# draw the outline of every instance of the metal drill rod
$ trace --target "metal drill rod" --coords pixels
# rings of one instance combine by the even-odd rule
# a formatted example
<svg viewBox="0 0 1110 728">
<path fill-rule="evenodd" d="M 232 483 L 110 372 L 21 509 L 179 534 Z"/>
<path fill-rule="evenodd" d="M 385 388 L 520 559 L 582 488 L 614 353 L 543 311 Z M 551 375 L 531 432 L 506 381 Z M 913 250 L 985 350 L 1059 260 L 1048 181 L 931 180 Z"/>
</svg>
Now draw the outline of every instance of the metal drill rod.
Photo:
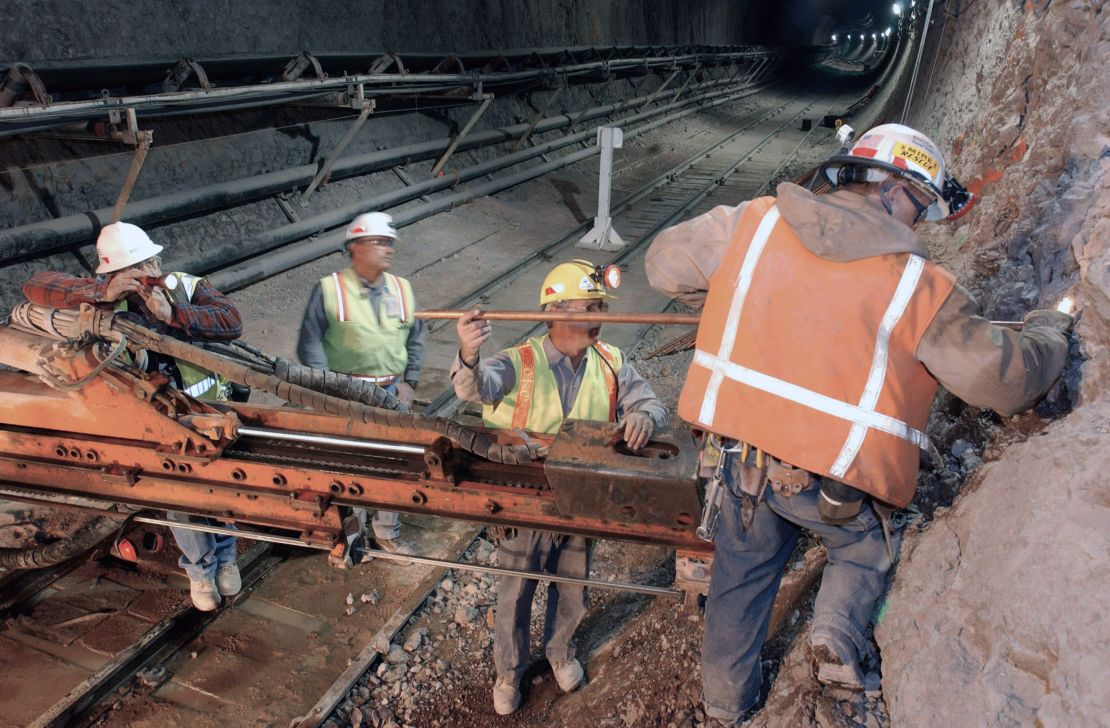
<svg viewBox="0 0 1110 728">
<path fill-rule="evenodd" d="M 425 447 L 420 445 L 412 445 L 314 434 L 293 432 L 243 426 L 239 426 L 236 433 L 241 436 L 252 436 L 284 441 L 326 445 L 335 445 L 357 449 L 405 454 L 421 455 L 425 454 Z"/>
<path fill-rule="evenodd" d="M 579 584 L 590 587 L 637 593 L 655 596 L 666 596 L 684 599 L 686 593 L 680 590 L 621 582 L 568 577 L 541 572 L 535 572 L 451 561 L 427 557 L 396 554 L 376 549 L 361 548 L 354 550 L 373 557 L 389 560 L 414 562 L 441 566 L 458 570 L 485 573 L 502 576 L 512 576 L 543 581 Z"/>
<path fill-rule="evenodd" d="M 588 322 L 651 325 L 697 325 L 700 317 L 696 314 L 633 313 L 571 311 L 481 311 L 477 318 L 482 320 L 499 321 L 577 322 L 581 323 Z M 415 313 L 417 319 L 457 319 L 471 312 L 455 310 L 423 310 Z"/>
<path fill-rule="evenodd" d="M 481 311 L 476 318 L 480 320 L 497 321 L 577 322 L 591 322 L 617 324 L 663 325 L 699 325 L 700 314 L 636 313 L 569 311 Z M 414 313 L 417 319 L 431 320 L 458 319 L 472 311 L 458 310 L 421 310 Z M 1025 325 L 1022 321 L 991 321 L 993 325 L 1020 329 Z"/>
<path fill-rule="evenodd" d="M 685 592 L 674 589 L 612 581 L 577 578 L 544 573 L 467 563 L 421 556 L 397 554 L 378 549 L 359 548 L 353 550 L 358 556 L 365 555 L 386 560 L 427 564 L 459 570 L 556 582 L 581 584 L 586 586 L 658 596 L 675 597 L 684 600 Z M 325 551 L 331 551 L 330 545 L 308 543 L 292 538 L 233 528 L 193 523 L 182 523 L 161 518 L 146 516 L 136 516 L 131 521 L 142 523 L 239 537 L 261 541 Z"/>
</svg>

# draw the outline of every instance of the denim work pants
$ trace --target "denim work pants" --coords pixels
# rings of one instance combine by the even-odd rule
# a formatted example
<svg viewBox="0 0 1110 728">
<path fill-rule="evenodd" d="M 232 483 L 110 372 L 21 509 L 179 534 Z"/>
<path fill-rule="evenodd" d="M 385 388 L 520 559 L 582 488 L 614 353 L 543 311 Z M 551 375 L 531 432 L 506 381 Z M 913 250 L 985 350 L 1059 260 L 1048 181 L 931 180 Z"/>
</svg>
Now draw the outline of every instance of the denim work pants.
<svg viewBox="0 0 1110 728">
<path fill-rule="evenodd" d="M 378 511 L 373 512 L 371 522 L 375 539 L 392 540 L 399 538 L 400 532 L 400 515 L 398 512 Z M 397 393 L 397 387 L 395 382 L 383 388 L 395 397 Z"/>
<path fill-rule="evenodd" d="M 543 572 L 578 578 L 587 578 L 594 543 L 585 537 L 524 529 L 519 529 L 513 538 L 502 540 L 498 552 L 498 565 L 505 568 Z M 497 675 L 519 683 L 529 664 L 531 609 L 538 580 L 502 576 L 499 583 L 494 632 L 494 658 Z M 548 599 L 544 633 L 545 654 L 550 662 L 571 660 L 575 655 L 574 632 L 588 612 L 588 594 L 585 585 L 553 582 L 548 585 Z"/>
<path fill-rule="evenodd" d="M 781 496 L 767 486 L 748 532 L 741 527 L 739 469 L 744 466 L 737 463 L 725 474 L 726 494 L 722 502 L 709 595 L 707 600 L 701 661 L 704 699 L 707 715 L 730 724 L 758 701 L 762 680 L 760 653 L 767 633 L 772 605 L 786 564 L 803 529 L 813 532 L 827 549 L 828 558 L 815 604 L 810 641 L 827 643 L 843 660 L 858 660 L 867 648 L 866 632 L 877 600 L 882 594 L 891 564 L 880 524 L 869 502 L 865 502 L 857 518 L 843 526 L 824 523 L 817 510 L 817 484 L 792 497 Z"/>
<path fill-rule="evenodd" d="M 171 527 L 171 532 L 178 547 L 182 553 L 178 563 L 191 581 L 214 579 L 220 565 L 235 562 L 237 554 L 237 540 L 235 536 L 210 533 L 187 529 Z M 167 519 L 175 522 L 222 526 L 230 528 L 234 527 L 209 518 L 177 512 L 167 512 Z"/>
</svg>

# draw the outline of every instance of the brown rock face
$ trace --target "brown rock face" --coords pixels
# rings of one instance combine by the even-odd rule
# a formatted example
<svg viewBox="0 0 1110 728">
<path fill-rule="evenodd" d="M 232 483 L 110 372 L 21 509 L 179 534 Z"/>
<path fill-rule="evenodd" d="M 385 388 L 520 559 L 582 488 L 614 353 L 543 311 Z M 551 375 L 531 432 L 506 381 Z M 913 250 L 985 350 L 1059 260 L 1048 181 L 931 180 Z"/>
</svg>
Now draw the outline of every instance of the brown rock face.
<svg viewBox="0 0 1110 728">
<path fill-rule="evenodd" d="M 1026 3 L 1020 12 L 1013 3 L 985 0 L 970 6 L 947 41 L 934 88 L 941 89 L 918 123 L 946 144 L 961 140 L 953 166 L 960 177 L 975 183 L 982 194 L 980 206 L 955 228 L 938 226 L 926 234 L 940 258 L 977 291 L 988 315 L 1019 314 L 1029 308 L 1052 306 L 1065 292 L 1074 296 L 1081 311 L 1073 360 L 1064 374 L 1075 410 L 1030 438 L 1004 448 L 998 461 L 982 466 L 955 504 L 924 531 L 908 539 L 887 607 L 875 634 L 883 657 L 883 688 L 893 726 L 1026 725 L 1055 726 L 1104 725 L 1110 712 L 1110 622 L 1103 613 L 1110 600 L 1110 395 L 1110 123 L 1106 122 L 1110 87 L 1110 15 L 1102 3 Z M 978 72 L 983 75 L 976 108 L 957 90 Z M 1011 39 L 1003 55 L 990 58 L 975 53 L 992 46 L 988 34 Z"/>
<path fill-rule="evenodd" d="M 1110 598 L 1110 582 L 1105 578 L 1110 529 L 1110 402 L 1104 401 L 1080 409 L 1028 441 L 1011 446 L 1002 460 L 982 467 L 980 484 L 930 526 L 901 563 L 887 612 L 875 631 L 883 656 L 884 692 L 893 725 L 1032 725 L 1059 726 L 1100 725 L 1110 713 L 1110 683 L 1107 672 L 1110 637 L 1103 611 Z"/>
</svg>

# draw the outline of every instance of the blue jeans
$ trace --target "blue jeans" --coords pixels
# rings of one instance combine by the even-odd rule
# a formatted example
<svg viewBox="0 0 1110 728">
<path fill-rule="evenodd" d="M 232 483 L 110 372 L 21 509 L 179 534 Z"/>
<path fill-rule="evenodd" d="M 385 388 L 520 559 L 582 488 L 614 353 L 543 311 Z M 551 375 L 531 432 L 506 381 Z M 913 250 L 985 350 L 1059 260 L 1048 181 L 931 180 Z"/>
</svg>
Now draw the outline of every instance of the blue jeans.
<svg viewBox="0 0 1110 728">
<path fill-rule="evenodd" d="M 706 615 L 701 659 L 704 701 L 707 715 L 730 724 L 758 701 L 762 680 L 760 653 L 768 628 L 771 610 L 783 571 L 803 528 L 817 536 L 827 550 L 828 558 L 815 604 L 810 641 L 827 643 L 836 654 L 856 661 L 867 649 L 866 632 L 877 600 L 884 590 L 886 574 L 892 568 L 880 524 L 868 501 L 856 518 L 843 526 L 824 523 L 817 509 L 818 487 L 814 486 L 792 497 L 781 496 L 768 487 L 746 533 L 740 523 L 739 463 L 726 474 L 727 491 L 722 503 Z"/>
<path fill-rule="evenodd" d="M 371 521 L 375 539 L 393 540 L 399 538 L 400 532 L 400 516 L 398 512 L 378 511 L 374 512 Z M 392 383 L 383 388 L 389 393 L 396 396 L 397 392 L 397 387 L 396 383 Z"/>
<path fill-rule="evenodd" d="M 191 581 L 214 579 L 220 565 L 235 562 L 237 554 L 237 540 L 235 536 L 210 533 L 187 529 L 170 527 L 175 541 L 182 554 L 178 563 Z M 177 512 L 167 512 L 167 519 L 175 522 L 222 526 L 235 528 L 208 518 Z"/>
</svg>

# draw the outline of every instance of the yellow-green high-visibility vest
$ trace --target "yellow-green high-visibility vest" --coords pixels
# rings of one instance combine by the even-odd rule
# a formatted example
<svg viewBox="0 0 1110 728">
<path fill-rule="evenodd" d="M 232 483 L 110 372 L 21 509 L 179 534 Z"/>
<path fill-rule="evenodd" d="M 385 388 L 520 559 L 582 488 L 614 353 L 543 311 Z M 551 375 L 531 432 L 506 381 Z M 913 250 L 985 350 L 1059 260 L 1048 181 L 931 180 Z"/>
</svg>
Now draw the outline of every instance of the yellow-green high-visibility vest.
<svg viewBox="0 0 1110 728">
<path fill-rule="evenodd" d="M 504 429 L 521 429 L 531 432 L 554 434 L 559 430 L 564 418 L 557 382 L 544 352 L 544 337 L 532 337 L 526 342 L 507 351 L 516 373 L 516 383 L 498 404 L 483 406 L 483 418 L 487 426 Z M 617 375 L 623 363 L 623 354 L 617 347 L 601 342 L 587 350 L 582 380 L 572 408 L 565 418 L 615 422 L 617 405 Z"/>
<path fill-rule="evenodd" d="M 182 385 L 181 389 L 184 393 L 197 399 L 214 401 L 227 399 L 226 380 L 214 373 L 182 360 L 175 360 L 175 364 L 180 376 Z M 179 285 L 172 289 L 164 289 L 172 303 L 190 303 L 198 285 L 203 278 L 180 272 L 174 272 L 169 274 L 177 277 Z M 126 311 L 128 306 L 125 298 L 116 307 L 116 311 Z"/>
<path fill-rule="evenodd" d="M 408 363 L 407 340 L 415 319 L 414 311 L 415 305 L 411 284 L 405 278 L 382 272 L 386 289 L 380 302 L 381 320 L 376 317 L 361 280 L 352 267 L 321 278 L 320 284 L 329 325 L 322 342 L 329 368 L 335 371 L 361 376 L 387 385 L 403 375 Z M 398 304 L 392 307 L 385 302 L 387 294 Z"/>
</svg>

